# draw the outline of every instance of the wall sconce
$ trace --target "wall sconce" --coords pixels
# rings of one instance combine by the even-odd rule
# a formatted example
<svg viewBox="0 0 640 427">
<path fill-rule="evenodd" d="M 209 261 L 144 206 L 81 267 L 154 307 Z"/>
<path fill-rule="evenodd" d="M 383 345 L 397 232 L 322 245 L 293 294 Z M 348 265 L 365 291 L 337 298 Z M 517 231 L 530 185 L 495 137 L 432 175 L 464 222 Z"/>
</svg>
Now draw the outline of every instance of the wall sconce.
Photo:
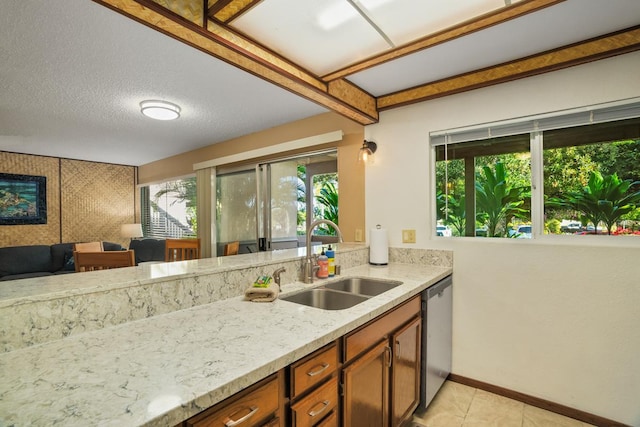
<svg viewBox="0 0 640 427">
<path fill-rule="evenodd" d="M 121 224 L 121 236 L 126 237 L 132 239 L 136 238 L 143 237 L 143 233 L 141 224 L 137 223 L 138 224 Z"/>
<path fill-rule="evenodd" d="M 377 151 L 377 146 L 376 142 L 364 140 L 362 146 L 359 151 L 358 156 L 358 161 L 364 163 L 373 163 L 373 154 Z"/>
</svg>

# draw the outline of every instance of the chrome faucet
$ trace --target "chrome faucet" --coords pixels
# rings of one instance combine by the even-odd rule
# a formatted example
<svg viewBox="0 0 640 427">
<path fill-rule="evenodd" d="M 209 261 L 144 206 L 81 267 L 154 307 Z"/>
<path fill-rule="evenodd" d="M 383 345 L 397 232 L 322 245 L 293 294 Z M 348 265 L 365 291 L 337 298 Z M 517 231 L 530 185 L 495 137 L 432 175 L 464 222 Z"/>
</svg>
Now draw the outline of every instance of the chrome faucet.
<svg viewBox="0 0 640 427">
<path fill-rule="evenodd" d="M 313 283 L 313 279 L 314 273 L 318 268 L 316 261 L 317 258 L 311 254 L 311 234 L 314 228 L 321 224 L 326 224 L 332 227 L 337 233 L 339 242 L 343 242 L 342 234 L 337 224 L 329 220 L 324 219 L 320 219 L 312 222 L 306 232 L 306 255 L 303 267 L 303 282 L 309 284 Z"/>
<path fill-rule="evenodd" d="M 273 272 L 272 276 L 274 280 L 274 282 L 278 285 L 278 289 L 281 290 L 281 279 L 280 274 L 286 272 L 286 270 L 284 267 L 280 267 Z"/>
</svg>

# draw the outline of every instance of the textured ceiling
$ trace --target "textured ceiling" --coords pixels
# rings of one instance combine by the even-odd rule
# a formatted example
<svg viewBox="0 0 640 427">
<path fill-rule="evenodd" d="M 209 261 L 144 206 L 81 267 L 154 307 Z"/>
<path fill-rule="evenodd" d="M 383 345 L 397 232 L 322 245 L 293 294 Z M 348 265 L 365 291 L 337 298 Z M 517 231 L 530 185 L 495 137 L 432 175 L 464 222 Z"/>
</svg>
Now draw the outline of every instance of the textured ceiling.
<svg viewBox="0 0 640 427">
<path fill-rule="evenodd" d="M 275 85 L 255 73 L 248 73 L 162 33 L 90 0 L 0 1 L 0 150 L 133 165 L 139 165 L 211 144 L 329 111 L 337 104 L 348 106 L 351 100 L 321 90 L 343 80 L 359 86 L 379 106 L 386 95 L 467 73 L 640 25 L 640 0 L 569 0 L 557 3 L 546 0 L 524 0 L 513 4 L 547 4 L 541 9 L 453 37 L 409 54 L 359 65 L 417 37 L 434 31 L 447 32 L 442 28 L 480 13 L 503 8 L 503 0 L 446 0 L 462 7 L 473 7 L 456 17 L 431 15 L 428 6 L 441 0 L 264 0 L 226 25 L 308 73 L 306 80 L 292 79 L 292 86 Z M 183 107 L 180 120 L 159 123 L 140 115 L 139 102 L 146 99 L 166 99 Z M 348 7 L 356 3 L 365 10 L 369 23 L 360 15 L 338 14 L 339 28 L 330 26 L 322 32 L 311 27 L 319 12 L 318 5 Z M 158 0 L 158 4 L 172 4 L 169 0 Z M 364 117 L 376 118 L 364 109 Z M 335 72 L 341 75 L 322 77 Z"/>
<path fill-rule="evenodd" d="M 0 150 L 135 165 L 139 165 L 215 143 L 328 111 L 324 108 L 273 85 L 88 0 L 1 1 L 0 12 L 0 86 Z M 167 99 L 182 106 L 182 117 L 177 121 L 161 122 L 148 119 L 140 113 L 139 102 L 146 99 Z"/>
</svg>

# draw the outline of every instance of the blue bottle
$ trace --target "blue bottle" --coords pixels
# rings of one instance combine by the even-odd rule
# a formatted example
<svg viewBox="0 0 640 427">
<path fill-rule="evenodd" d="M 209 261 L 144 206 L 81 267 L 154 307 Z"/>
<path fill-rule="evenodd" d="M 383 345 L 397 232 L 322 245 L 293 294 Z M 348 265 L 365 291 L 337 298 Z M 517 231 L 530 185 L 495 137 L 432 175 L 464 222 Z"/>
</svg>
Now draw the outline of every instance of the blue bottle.
<svg viewBox="0 0 640 427">
<path fill-rule="evenodd" d="M 332 248 L 330 244 L 326 252 L 326 255 L 328 259 L 328 276 L 330 277 L 334 277 L 335 275 L 335 252 Z"/>
</svg>

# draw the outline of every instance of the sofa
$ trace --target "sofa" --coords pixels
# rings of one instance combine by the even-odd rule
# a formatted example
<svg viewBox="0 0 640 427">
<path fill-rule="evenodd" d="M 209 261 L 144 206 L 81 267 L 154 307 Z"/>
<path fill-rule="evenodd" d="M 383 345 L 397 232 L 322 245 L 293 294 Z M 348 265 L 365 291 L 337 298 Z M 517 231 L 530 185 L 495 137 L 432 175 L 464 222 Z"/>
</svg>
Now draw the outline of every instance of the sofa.
<svg viewBox="0 0 640 427">
<path fill-rule="evenodd" d="M 60 243 L 62 244 L 44 245 L 37 245 L 6 247 L 0 248 L 0 281 L 12 280 L 53 275 L 72 273 L 75 272 L 75 265 L 73 261 L 73 247 L 75 243 Z M 121 250 L 125 249 L 120 244 L 108 242 L 103 242 L 104 249 L 108 251 Z"/>
<path fill-rule="evenodd" d="M 137 265 L 143 262 L 163 262 L 165 259 L 165 239 L 143 238 L 145 239 L 135 239 L 130 241 L 129 249 L 134 250 L 135 256 L 135 261 Z"/>
</svg>

